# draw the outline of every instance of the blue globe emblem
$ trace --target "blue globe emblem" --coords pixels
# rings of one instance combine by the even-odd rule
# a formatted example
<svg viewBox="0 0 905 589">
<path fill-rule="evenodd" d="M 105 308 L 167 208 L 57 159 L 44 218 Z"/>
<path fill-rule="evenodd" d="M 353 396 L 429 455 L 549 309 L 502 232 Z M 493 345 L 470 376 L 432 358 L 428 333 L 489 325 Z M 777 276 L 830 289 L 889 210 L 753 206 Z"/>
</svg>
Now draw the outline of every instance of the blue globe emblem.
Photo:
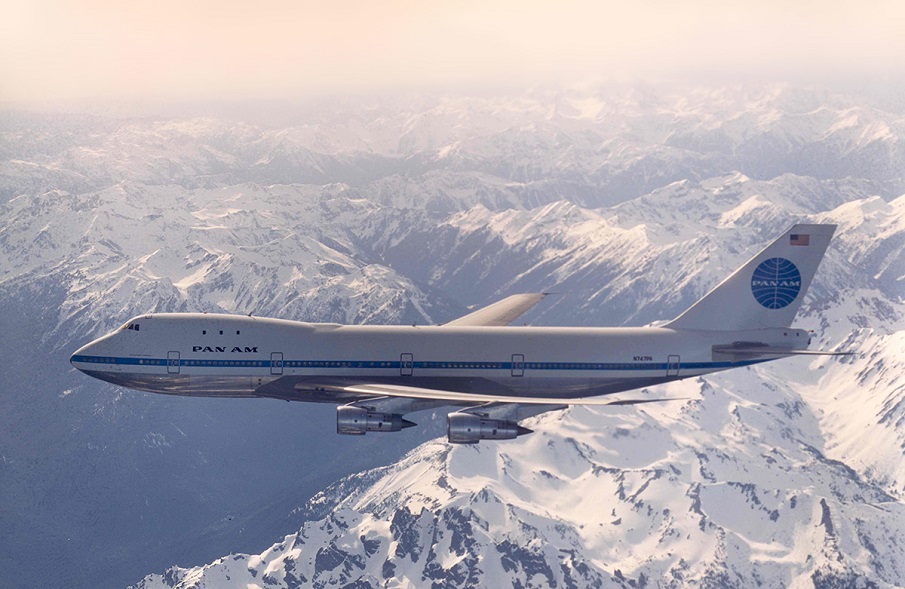
<svg viewBox="0 0 905 589">
<path fill-rule="evenodd" d="M 798 268 L 789 260 L 782 258 L 770 258 L 759 264 L 753 273 L 751 281 L 751 289 L 756 300 L 764 307 L 770 309 L 781 309 L 792 303 L 799 294 L 801 287 L 801 277 Z"/>
</svg>

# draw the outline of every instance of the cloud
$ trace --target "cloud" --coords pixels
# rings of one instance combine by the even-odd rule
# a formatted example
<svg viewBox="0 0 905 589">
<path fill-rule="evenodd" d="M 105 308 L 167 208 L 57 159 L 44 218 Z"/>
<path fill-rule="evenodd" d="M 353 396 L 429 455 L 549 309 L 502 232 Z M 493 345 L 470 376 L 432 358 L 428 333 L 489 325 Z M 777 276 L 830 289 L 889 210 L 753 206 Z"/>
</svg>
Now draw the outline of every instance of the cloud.
<svg viewBox="0 0 905 589">
<path fill-rule="evenodd" d="M 588 77 L 608 78 L 705 76 L 830 77 L 903 74 L 905 4 L 893 0 L 852 3 L 834 1 L 764 2 L 664 1 L 618 2 L 574 0 L 553 3 L 530 0 L 388 1 L 341 0 L 326 2 L 276 0 L 265 2 L 62 0 L 0 1 L 0 98 L 11 101 L 101 97 L 172 99 L 274 97 L 406 88 L 528 84 Z"/>
</svg>

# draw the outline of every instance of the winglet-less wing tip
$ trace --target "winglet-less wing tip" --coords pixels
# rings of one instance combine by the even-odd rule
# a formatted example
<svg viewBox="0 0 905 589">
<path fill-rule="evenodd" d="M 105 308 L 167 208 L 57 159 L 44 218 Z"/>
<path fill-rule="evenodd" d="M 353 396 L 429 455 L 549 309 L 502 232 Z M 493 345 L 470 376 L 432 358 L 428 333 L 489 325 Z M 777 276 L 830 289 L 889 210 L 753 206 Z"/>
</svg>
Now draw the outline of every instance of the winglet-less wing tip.
<svg viewBox="0 0 905 589">
<path fill-rule="evenodd" d="M 460 327 L 479 326 L 505 326 L 510 324 L 546 297 L 550 293 L 524 293 L 510 296 L 497 302 L 447 323 L 443 326 L 456 326 Z"/>
</svg>

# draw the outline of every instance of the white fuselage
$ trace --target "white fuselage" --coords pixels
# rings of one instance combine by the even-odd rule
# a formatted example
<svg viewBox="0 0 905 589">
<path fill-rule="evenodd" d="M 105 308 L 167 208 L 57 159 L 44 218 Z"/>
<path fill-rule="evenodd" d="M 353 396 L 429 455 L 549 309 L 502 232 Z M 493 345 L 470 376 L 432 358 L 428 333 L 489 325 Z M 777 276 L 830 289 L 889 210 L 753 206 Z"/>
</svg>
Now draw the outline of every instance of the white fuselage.
<svg viewBox="0 0 905 589">
<path fill-rule="evenodd" d="M 753 341 L 795 349 L 806 349 L 809 335 L 798 329 L 780 328 L 729 332 L 659 328 L 465 327 L 445 326 L 346 326 L 216 314 L 152 314 L 135 318 L 121 328 L 79 349 L 70 360 L 75 367 L 95 377 L 127 387 L 161 393 L 198 396 L 269 397 L 292 400 L 344 403 L 357 399 L 353 394 L 335 392 L 338 386 L 381 383 L 506 396 L 530 396 L 568 399 L 608 394 L 770 360 L 777 356 L 734 359 L 716 354 L 713 347 Z"/>
</svg>

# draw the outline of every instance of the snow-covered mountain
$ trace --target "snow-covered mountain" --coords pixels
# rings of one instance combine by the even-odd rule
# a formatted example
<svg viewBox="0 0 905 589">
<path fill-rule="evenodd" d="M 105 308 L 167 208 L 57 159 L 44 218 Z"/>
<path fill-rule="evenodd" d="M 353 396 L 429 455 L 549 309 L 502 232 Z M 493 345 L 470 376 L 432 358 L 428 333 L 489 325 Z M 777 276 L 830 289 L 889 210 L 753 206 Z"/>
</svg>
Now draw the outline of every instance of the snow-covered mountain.
<svg viewBox="0 0 905 589">
<path fill-rule="evenodd" d="M 877 108 L 869 99 L 790 87 L 534 91 L 516 96 L 359 100 L 307 106 L 280 124 L 219 116 L 150 118 L 5 113 L 0 116 L 0 312 L 8 370 L 0 375 L 0 539 L 0 585 L 122 586 L 173 565 L 194 566 L 228 553 L 256 553 L 289 532 L 286 538 L 259 556 L 233 555 L 206 567 L 173 569 L 144 579 L 143 586 L 394 586 L 398 585 L 633 586 L 662 582 L 683 585 L 845 586 L 896 585 L 901 577 L 902 502 L 905 498 L 903 340 L 905 321 L 905 193 L 902 115 Z M 796 219 L 839 223 L 839 230 L 798 321 L 815 332 L 815 346 L 856 351 L 843 361 L 793 359 L 671 386 L 670 392 L 690 400 L 653 408 L 567 411 L 539 417 L 533 435 L 512 442 L 457 449 L 428 440 L 440 434 L 442 417 L 396 435 L 355 439 L 334 436 L 332 407 L 171 398 L 120 390 L 73 375 L 66 360 L 76 346 L 140 313 L 158 310 L 221 311 L 349 323 L 442 322 L 512 292 L 556 291 L 526 319 L 538 324 L 637 325 L 674 316 Z M 30 563 L 50 545 L 54 565 L 37 571 Z"/>
<path fill-rule="evenodd" d="M 224 186 L 249 181 L 264 185 L 344 183 L 363 190 L 362 196 L 381 204 L 406 208 L 450 211 L 481 203 L 490 208 L 530 208 L 562 199 L 593 208 L 636 197 L 680 180 L 700 180 L 737 171 L 764 181 L 788 173 L 820 179 L 865 178 L 877 184 L 876 192 L 888 195 L 905 191 L 902 175 L 905 154 L 900 141 L 905 123 L 902 113 L 882 111 L 866 98 L 786 86 L 720 88 L 537 90 L 516 96 L 391 98 L 307 104 L 286 115 L 282 125 L 199 116 L 180 120 L 137 118 L 98 121 L 96 116 L 43 116 L 8 112 L 0 123 L 0 198 L 59 189 L 75 192 L 100 189 L 125 180 L 152 185 L 176 184 L 188 188 Z"/>
<path fill-rule="evenodd" d="M 669 409 L 600 411 L 582 409 L 537 420 L 541 432 L 524 443 L 489 447 L 451 447 L 441 442 L 426 443 L 397 464 L 330 489 L 311 503 L 320 516 L 259 555 L 231 555 L 199 569 L 173 569 L 147 578 L 139 587 L 446 586 L 580 587 L 895 586 L 903 579 L 901 536 L 905 506 L 822 453 L 821 429 L 796 395 L 788 395 L 783 384 L 749 377 L 749 387 L 718 379 L 670 387 L 672 393 L 699 397 L 683 406 Z"/>
<path fill-rule="evenodd" d="M 174 569 L 147 577 L 139 588 L 184 587 L 402 586 L 635 587 L 813 586 L 818 587 L 901 586 L 905 548 L 899 540 L 905 530 L 905 461 L 902 454 L 905 413 L 905 316 L 901 272 L 888 267 L 900 263 L 905 197 L 887 203 L 872 198 L 849 203 L 811 218 L 840 223 L 839 233 L 798 324 L 816 329 L 820 345 L 853 350 L 851 359 L 795 359 L 670 385 L 660 391 L 687 400 L 643 409 L 579 408 L 542 416 L 529 425 L 537 432 L 514 443 L 461 447 L 435 441 L 422 445 L 397 464 L 350 477 L 312 499 L 305 508 L 312 520 L 259 555 L 235 554 L 194 569 Z M 743 231 L 730 214 L 731 223 L 710 235 L 715 250 L 726 250 Z M 503 233 L 524 242 L 540 236 L 548 225 L 513 223 Z M 687 239 L 677 235 L 673 247 Z"/>
</svg>

